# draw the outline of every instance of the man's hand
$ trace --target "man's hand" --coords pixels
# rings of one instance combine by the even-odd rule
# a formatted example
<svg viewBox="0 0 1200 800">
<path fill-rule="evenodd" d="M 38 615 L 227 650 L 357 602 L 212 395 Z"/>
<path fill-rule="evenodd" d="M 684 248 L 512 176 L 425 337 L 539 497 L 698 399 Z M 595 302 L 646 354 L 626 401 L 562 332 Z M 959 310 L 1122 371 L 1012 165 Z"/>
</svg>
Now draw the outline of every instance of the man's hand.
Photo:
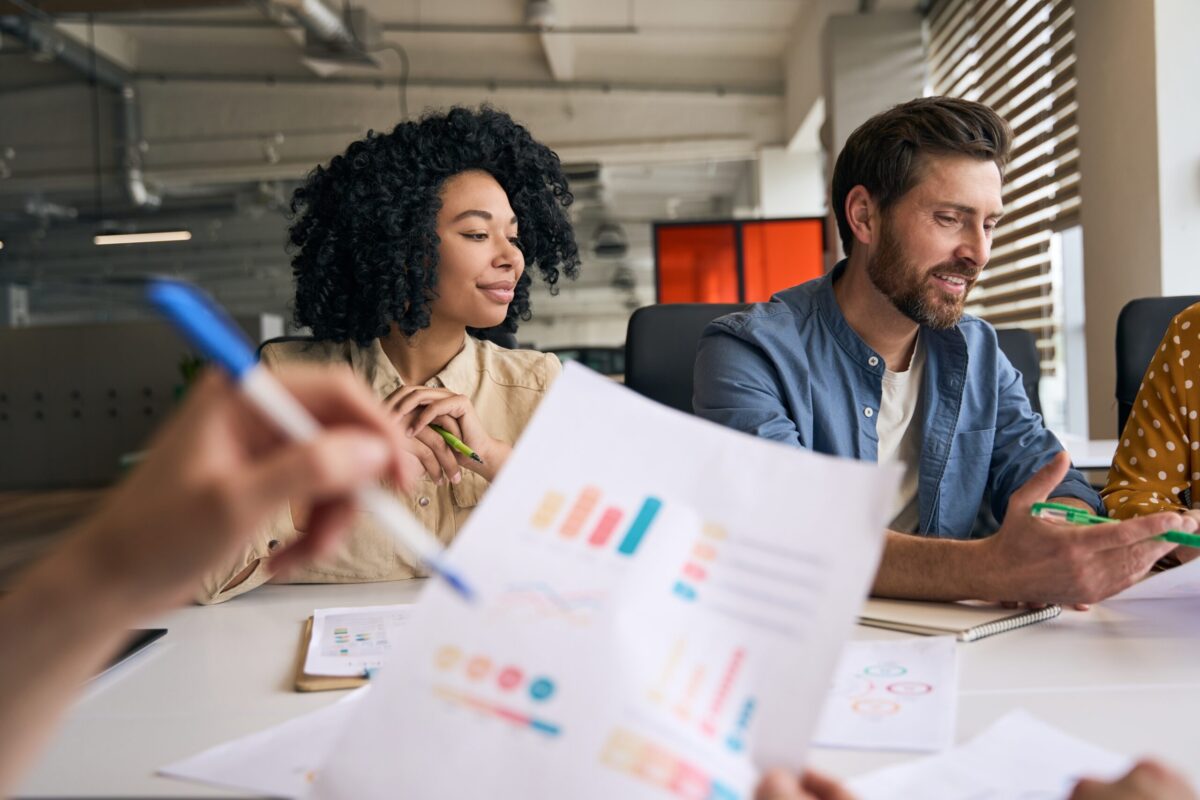
<svg viewBox="0 0 1200 800">
<path fill-rule="evenodd" d="M 1173 513 L 1161 513 L 1110 524 L 1077 526 L 1031 517 L 1032 504 L 1045 501 L 1063 479 L 1069 467 L 1069 458 L 1062 452 L 1012 495 L 1004 523 L 997 533 L 979 544 L 981 591 L 986 600 L 1082 604 L 1098 602 L 1130 586 L 1147 573 L 1153 564 L 1176 546 L 1153 538 L 1168 530 L 1196 531 L 1198 521 Z"/>
<path fill-rule="evenodd" d="M 1198 800 L 1198 795 L 1183 777 L 1156 761 L 1146 760 L 1139 763 L 1127 774 L 1116 782 L 1109 783 L 1088 779 L 1081 780 L 1075 788 L 1069 800 Z"/>
<path fill-rule="evenodd" d="M 1178 559 L 1181 564 L 1189 562 L 1200 557 L 1200 548 L 1185 546 L 1181 545 L 1175 550 L 1174 554 Z M 1198 527 L 1200 527 L 1200 509 L 1192 509 L 1183 512 L 1183 516 L 1191 519 L 1196 522 Z"/>
</svg>

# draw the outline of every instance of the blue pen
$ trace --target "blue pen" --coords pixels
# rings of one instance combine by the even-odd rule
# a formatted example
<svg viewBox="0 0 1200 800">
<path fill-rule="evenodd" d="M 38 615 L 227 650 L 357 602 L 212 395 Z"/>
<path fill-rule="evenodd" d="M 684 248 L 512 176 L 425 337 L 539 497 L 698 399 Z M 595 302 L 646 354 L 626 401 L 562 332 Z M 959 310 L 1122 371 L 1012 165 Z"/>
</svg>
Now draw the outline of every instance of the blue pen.
<svg viewBox="0 0 1200 800">
<path fill-rule="evenodd" d="M 147 297 L 196 348 L 226 369 L 252 403 L 292 439 L 303 442 L 313 440 L 320 431 L 320 425 L 265 367 L 260 367 L 249 340 L 223 310 L 192 285 L 179 281 L 159 279 L 149 282 Z M 443 546 L 390 494 L 378 487 L 364 487 L 357 492 L 357 499 L 363 507 L 370 511 L 409 556 L 431 573 L 445 580 L 456 592 L 469 601 L 474 599 L 474 592 L 458 573 L 443 562 Z"/>
</svg>

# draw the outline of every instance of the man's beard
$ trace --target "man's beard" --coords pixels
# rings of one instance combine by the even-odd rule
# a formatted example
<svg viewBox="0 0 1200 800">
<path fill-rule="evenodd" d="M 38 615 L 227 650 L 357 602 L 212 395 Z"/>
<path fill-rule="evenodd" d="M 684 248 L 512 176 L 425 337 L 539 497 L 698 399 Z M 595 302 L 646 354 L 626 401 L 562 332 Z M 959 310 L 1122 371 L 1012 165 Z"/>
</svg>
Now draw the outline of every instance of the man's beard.
<svg viewBox="0 0 1200 800">
<path fill-rule="evenodd" d="M 977 270 L 960 261 L 946 262 L 924 272 L 906 259 L 900 241 L 892 232 L 890 225 L 885 221 L 881 230 L 881 240 L 878 252 L 868 260 L 867 273 L 873 284 L 903 314 L 920 325 L 937 330 L 948 329 L 957 324 L 962 315 L 966 297 L 977 276 Z M 929 282 L 933 273 L 961 276 L 968 282 L 961 297 L 955 297 Z"/>
</svg>

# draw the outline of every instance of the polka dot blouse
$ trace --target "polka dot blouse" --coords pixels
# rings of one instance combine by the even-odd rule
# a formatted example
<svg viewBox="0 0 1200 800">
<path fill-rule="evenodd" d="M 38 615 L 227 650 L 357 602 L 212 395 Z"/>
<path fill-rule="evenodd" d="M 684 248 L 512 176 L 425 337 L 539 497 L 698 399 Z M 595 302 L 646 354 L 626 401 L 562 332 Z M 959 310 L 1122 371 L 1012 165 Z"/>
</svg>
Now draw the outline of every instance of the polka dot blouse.
<svg viewBox="0 0 1200 800">
<path fill-rule="evenodd" d="M 1150 364 L 1121 437 L 1102 497 L 1110 515 L 1117 518 L 1128 518 L 1160 511 L 1178 511 L 1200 506 L 1200 303 L 1186 309 L 1174 318 Z"/>
</svg>

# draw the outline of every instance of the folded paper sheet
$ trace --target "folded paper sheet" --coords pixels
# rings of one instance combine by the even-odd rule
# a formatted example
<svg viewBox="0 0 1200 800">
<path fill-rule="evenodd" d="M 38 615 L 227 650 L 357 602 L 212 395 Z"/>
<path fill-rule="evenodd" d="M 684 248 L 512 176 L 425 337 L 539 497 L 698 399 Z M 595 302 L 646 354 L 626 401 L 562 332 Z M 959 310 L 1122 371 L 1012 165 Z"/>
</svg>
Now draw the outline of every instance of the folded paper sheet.
<svg viewBox="0 0 1200 800">
<path fill-rule="evenodd" d="M 405 656 L 389 663 L 317 778 L 316 791 L 322 797 L 503 797 L 745 797 L 758 777 L 758 765 L 801 767 L 837 658 L 878 562 L 889 503 L 863 500 L 893 497 L 899 472 L 879 465 L 829 458 L 739 434 L 652 403 L 576 365 L 569 365 L 542 405 L 499 478 L 454 544 L 448 558 L 479 590 L 480 600 L 470 605 L 437 583 L 428 585 L 398 644 Z"/>
<path fill-rule="evenodd" d="M 1082 776 L 1110 780 L 1120 776 L 1132 766 L 1131 760 L 1075 738 L 1039 720 L 1023 709 L 1009 713 L 968 743 L 936 756 L 883 769 L 852 781 L 849 788 L 862 800 L 1006 800 L 1010 798 L 1027 798 L 1041 800 L 1066 800 L 1074 785 Z"/>
<path fill-rule="evenodd" d="M 233 740 L 160 768 L 158 774 L 240 791 L 281 798 L 301 798 L 310 791 L 320 766 L 327 761 L 334 744 L 350 717 L 351 710 L 366 696 L 371 687 L 367 686 L 348 694 L 336 702 L 273 727 Z"/>
</svg>

